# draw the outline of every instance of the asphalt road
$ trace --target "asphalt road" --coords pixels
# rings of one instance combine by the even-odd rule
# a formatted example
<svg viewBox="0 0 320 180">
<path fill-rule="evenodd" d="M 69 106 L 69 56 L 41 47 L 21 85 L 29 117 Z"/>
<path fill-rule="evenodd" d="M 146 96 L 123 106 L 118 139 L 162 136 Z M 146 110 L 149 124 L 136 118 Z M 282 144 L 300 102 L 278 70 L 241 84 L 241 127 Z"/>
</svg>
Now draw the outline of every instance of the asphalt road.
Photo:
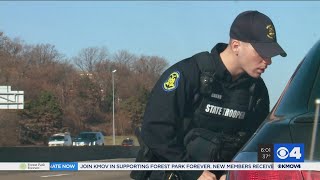
<svg viewBox="0 0 320 180">
<path fill-rule="evenodd" d="M 89 170 L 91 171 L 58 171 L 60 172 L 54 171 L 0 171 L 0 179 L 3 180 L 72 180 L 126 180 L 131 180 L 130 175 L 129 177 L 130 171 L 95 171 Z M 133 162 L 135 158 L 131 159 L 121 159 L 103 160 L 93 161 L 96 162 Z"/>
</svg>

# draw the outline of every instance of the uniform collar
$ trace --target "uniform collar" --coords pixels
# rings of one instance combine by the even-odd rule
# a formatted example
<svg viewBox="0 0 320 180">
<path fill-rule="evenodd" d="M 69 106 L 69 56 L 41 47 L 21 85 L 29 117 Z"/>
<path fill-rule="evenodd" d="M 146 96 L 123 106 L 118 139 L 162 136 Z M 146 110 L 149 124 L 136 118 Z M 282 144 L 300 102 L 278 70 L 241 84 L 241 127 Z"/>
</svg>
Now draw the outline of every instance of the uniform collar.
<svg viewBox="0 0 320 180">
<path fill-rule="evenodd" d="M 232 76 L 230 72 L 227 69 L 222 60 L 220 56 L 220 53 L 224 51 L 227 48 L 228 44 L 222 43 L 218 43 L 212 48 L 211 53 L 213 57 L 215 66 L 216 77 L 217 77 L 227 83 L 237 84 L 250 80 L 250 81 L 255 79 L 251 77 L 246 73 L 241 74 L 238 79 L 236 79 L 233 83 L 232 80 Z"/>
<path fill-rule="evenodd" d="M 232 77 L 231 75 L 224 64 L 220 56 L 220 53 L 224 51 L 227 47 L 228 45 L 223 43 L 219 43 L 215 45 L 211 51 L 212 55 L 213 55 L 214 63 L 216 68 L 215 69 L 215 73 L 218 78 L 221 79 L 228 81 L 232 81 Z"/>
</svg>

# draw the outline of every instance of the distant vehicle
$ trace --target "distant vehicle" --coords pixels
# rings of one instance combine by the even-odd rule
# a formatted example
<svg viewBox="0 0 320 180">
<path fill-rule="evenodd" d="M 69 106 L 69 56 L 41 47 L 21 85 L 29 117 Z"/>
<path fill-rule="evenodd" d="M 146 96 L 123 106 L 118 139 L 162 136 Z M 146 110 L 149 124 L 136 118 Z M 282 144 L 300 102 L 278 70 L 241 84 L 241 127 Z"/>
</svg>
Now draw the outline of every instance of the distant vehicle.
<svg viewBox="0 0 320 180">
<path fill-rule="evenodd" d="M 56 146 L 72 146 L 72 140 L 70 134 L 71 133 L 58 133 L 53 135 L 49 138 L 48 145 L 49 147 Z"/>
<path fill-rule="evenodd" d="M 134 144 L 134 140 L 130 138 L 127 138 L 122 141 L 122 146 L 133 146 Z"/>
<path fill-rule="evenodd" d="M 263 144 L 292 143 L 300 143 L 304 144 L 304 162 L 320 162 L 320 132 L 315 136 L 316 142 L 313 151 L 315 152 L 311 154 L 311 140 L 314 132 L 313 131 L 317 114 L 315 102 L 320 96 L 320 39 L 311 49 L 299 65 L 289 81 L 281 96 L 269 115 L 256 132 L 232 160 L 235 162 L 258 162 L 258 145 Z M 227 179 L 229 180 L 256 179 L 254 180 L 271 179 L 275 180 L 288 179 L 301 180 L 305 179 L 320 180 L 320 171 L 302 171 L 298 170 L 282 171 L 272 170 L 274 171 L 257 171 L 253 170 L 241 171 L 235 170 L 228 173 Z M 319 123 L 317 130 L 319 131 Z M 311 178 L 307 178 L 310 174 Z"/>
<path fill-rule="evenodd" d="M 79 136 L 75 138 L 73 142 L 73 146 L 104 146 L 104 135 L 100 132 L 82 132 L 78 135 Z"/>
</svg>

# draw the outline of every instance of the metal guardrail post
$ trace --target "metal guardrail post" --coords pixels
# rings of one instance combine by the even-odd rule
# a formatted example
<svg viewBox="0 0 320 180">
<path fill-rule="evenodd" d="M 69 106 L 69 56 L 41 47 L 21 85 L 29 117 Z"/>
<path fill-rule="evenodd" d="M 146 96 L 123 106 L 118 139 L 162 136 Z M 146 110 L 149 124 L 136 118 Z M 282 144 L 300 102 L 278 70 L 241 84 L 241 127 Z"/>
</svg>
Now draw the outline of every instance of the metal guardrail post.
<svg viewBox="0 0 320 180">
<path fill-rule="evenodd" d="M 311 145 L 309 157 L 309 160 L 312 161 L 313 159 L 315 147 L 317 131 L 318 124 L 319 118 L 319 113 L 320 99 L 316 99 L 315 102 L 316 107 L 315 112 L 315 116 L 313 128 L 312 134 Z M 309 170 L 307 174 L 306 180 L 307 178 L 307 180 L 311 179 L 311 171 Z"/>
<path fill-rule="evenodd" d="M 315 102 L 316 108 L 315 112 L 315 116 L 313 128 L 312 135 L 311 143 L 310 154 L 310 158 L 309 158 L 311 162 L 313 159 L 314 153 L 316 140 L 317 130 L 319 119 L 319 111 L 320 103 L 320 99 L 316 99 Z"/>
</svg>

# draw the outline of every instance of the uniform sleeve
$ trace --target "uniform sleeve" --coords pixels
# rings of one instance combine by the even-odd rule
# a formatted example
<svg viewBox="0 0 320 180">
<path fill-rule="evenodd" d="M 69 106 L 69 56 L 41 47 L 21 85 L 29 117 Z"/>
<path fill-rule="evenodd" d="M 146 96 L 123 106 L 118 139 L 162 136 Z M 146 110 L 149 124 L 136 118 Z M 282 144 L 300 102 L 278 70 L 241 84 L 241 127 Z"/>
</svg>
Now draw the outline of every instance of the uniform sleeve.
<svg viewBox="0 0 320 180">
<path fill-rule="evenodd" d="M 165 71 L 156 84 L 153 89 L 146 108 L 143 120 L 142 129 L 142 138 L 145 144 L 150 148 L 152 152 L 160 161 L 169 162 L 186 162 L 190 161 L 183 143 L 183 138 L 181 135 L 183 131 L 183 119 L 190 103 L 193 99 L 194 90 L 193 83 L 198 77 L 196 71 L 193 72 L 192 67 L 188 71 L 184 70 L 186 68 L 175 65 Z M 202 173 L 202 171 L 192 171 L 188 172 L 182 172 L 182 176 L 186 176 L 185 179 L 197 179 Z M 188 75 L 193 74 L 193 76 Z"/>
</svg>

